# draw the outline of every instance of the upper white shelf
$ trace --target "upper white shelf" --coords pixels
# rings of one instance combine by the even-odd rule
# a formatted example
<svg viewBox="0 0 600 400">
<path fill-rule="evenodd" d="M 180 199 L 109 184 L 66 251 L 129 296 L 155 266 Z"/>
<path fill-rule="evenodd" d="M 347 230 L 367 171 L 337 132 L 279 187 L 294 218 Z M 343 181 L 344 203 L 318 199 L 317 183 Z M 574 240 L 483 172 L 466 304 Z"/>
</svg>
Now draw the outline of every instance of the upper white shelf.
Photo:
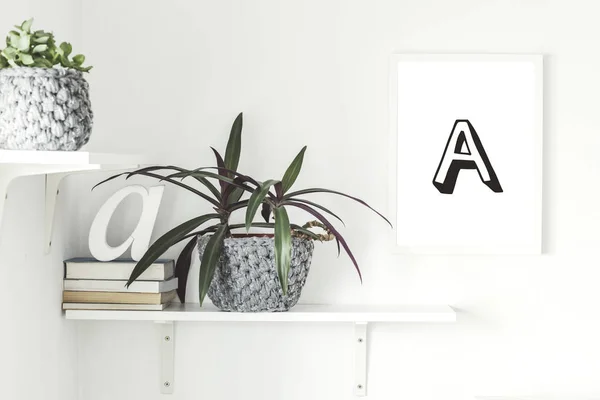
<svg viewBox="0 0 600 400">
<path fill-rule="evenodd" d="M 197 304 L 174 304 L 162 311 L 87 310 L 66 310 L 66 318 L 76 320 L 122 320 L 163 322 L 184 321 L 223 322 L 406 322 L 456 322 L 456 313 L 450 306 L 377 305 L 297 305 L 287 312 L 266 312 L 252 313 L 224 312 L 217 310 L 212 304 L 201 307 Z"/>
<path fill-rule="evenodd" d="M 95 153 L 79 151 L 42 151 L 0 150 L 0 164 L 35 165 L 68 165 L 73 166 L 78 165 L 82 166 L 97 165 L 139 165 L 148 161 L 144 157 L 137 155 L 112 154 L 108 153 Z"/>
</svg>

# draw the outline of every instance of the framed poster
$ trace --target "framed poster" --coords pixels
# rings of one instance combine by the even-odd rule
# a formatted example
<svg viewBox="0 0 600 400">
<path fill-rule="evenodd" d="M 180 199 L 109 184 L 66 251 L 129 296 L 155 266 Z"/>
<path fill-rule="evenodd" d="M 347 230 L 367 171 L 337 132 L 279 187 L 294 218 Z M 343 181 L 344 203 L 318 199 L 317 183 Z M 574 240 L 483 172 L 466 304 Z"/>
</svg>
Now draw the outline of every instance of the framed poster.
<svg viewBox="0 0 600 400">
<path fill-rule="evenodd" d="M 391 99 L 392 203 L 395 207 L 396 247 L 402 252 L 412 253 L 467 254 L 540 254 L 542 247 L 542 177 L 543 57 L 536 55 L 411 55 L 392 55 L 391 62 Z"/>
</svg>

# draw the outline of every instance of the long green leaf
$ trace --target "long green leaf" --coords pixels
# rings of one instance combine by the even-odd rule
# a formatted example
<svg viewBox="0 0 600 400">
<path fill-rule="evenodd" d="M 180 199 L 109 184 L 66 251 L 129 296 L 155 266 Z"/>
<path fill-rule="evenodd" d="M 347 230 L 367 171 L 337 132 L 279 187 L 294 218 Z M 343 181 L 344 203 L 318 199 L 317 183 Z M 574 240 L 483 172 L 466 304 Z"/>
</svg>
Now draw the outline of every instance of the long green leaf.
<svg viewBox="0 0 600 400">
<path fill-rule="evenodd" d="M 284 196 L 284 200 L 286 199 L 290 199 L 297 196 L 306 194 L 315 193 L 329 193 L 339 195 L 344 197 L 349 198 L 365 206 L 374 212 L 382 218 L 392 227 L 393 227 L 390 221 L 382 214 L 373 208 L 361 199 L 348 195 L 344 193 L 332 190 L 320 188 L 312 188 L 310 189 L 306 189 L 293 192 L 288 194 Z"/>
<path fill-rule="evenodd" d="M 185 235 L 204 223 L 212 219 L 216 219 L 220 218 L 220 214 L 207 214 L 192 219 L 170 230 L 153 243 L 135 266 L 130 276 L 126 285 L 128 287 L 136 279 L 157 259 L 167 250 L 172 246 L 180 241 L 185 239 Z"/>
<path fill-rule="evenodd" d="M 191 263 L 191 257 L 194 249 L 196 245 L 198 236 L 196 235 L 188 242 L 181 252 L 177 259 L 175 266 L 175 277 L 178 278 L 178 284 L 177 293 L 181 303 L 185 303 L 187 280 Z"/>
<path fill-rule="evenodd" d="M 244 193 L 244 189 L 243 189 L 239 187 L 234 187 L 230 186 L 230 188 L 232 188 L 226 197 L 226 204 L 232 204 L 238 202 Z"/>
<path fill-rule="evenodd" d="M 254 191 L 251 196 L 248 203 L 248 207 L 246 213 L 245 222 L 248 231 L 253 220 L 260 205 L 268 194 L 270 187 L 274 185 L 280 181 L 274 180 L 267 180 Z"/>
<path fill-rule="evenodd" d="M 296 180 L 298 176 L 302 166 L 304 156 L 307 146 L 304 146 L 291 163 L 285 173 L 282 179 L 283 191 L 284 194 L 290 189 Z"/>
<path fill-rule="evenodd" d="M 288 289 L 288 276 L 290 268 L 292 248 L 291 229 L 287 212 L 283 206 L 273 208 L 273 212 L 275 217 L 275 233 L 274 242 L 275 260 L 277 272 L 284 295 L 287 295 Z"/>
<path fill-rule="evenodd" d="M 225 167 L 236 172 L 237 168 L 238 168 L 241 150 L 241 137 L 243 121 L 243 113 L 240 113 L 236 118 L 232 126 L 226 149 L 224 163 L 225 163 Z"/>
<path fill-rule="evenodd" d="M 201 306 L 210 286 L 212 280 L 221 254 L 222 247 L 228 228 L 227 224 L 221 224 L 216 231 L 210 238 L 204 250 L 203 256 L 201 261 L 199 279 L 199 301 Z"/>
</svg>

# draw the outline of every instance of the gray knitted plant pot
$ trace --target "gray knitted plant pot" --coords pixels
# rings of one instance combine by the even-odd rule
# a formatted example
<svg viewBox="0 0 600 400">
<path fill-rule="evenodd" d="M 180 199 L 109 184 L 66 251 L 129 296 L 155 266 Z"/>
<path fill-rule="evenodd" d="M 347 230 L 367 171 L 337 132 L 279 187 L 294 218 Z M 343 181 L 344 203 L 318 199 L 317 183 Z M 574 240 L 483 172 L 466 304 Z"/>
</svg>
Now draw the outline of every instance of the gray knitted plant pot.
<svg viewBox="0 0 600 400">
<path fill-rule="evenodd" d="M 297 303 L 308 274 L 314 248 L 314 244 L 312 240 L 294 237 L 293 242 L 291 266 L 288 278 L 288 294 L 284 297 L 279 281 L 275 266 L 274 247 L 274 239 L 270 237 L 225 238 L 222 254 L 207 294 L 215 306 L 224 311 L 249 312 L 272 311 L 287 311 Z M 199 255 L 201 259 L 210 236 L 205 236 L 198 240 Z"/>
<path fill-rule="evenodd" d="M 87 143 L 91 134 L 93 115 L 89 98 L 89 86 L 82 73 L 73 69 L 19 67 L 0 69 L 0 148 L 14 150 L 52 150 L 75 151 Z"/>
</svg>

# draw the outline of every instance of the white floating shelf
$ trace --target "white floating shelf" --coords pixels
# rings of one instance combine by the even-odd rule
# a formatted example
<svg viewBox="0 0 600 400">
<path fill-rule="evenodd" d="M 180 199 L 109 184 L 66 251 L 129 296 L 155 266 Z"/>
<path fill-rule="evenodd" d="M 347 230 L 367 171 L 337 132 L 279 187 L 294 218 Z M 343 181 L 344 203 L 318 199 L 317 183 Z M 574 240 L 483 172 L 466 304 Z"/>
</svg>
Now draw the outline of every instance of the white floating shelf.
<svg viewBox="0 0 600 400">
<path fill-rule="evenodd" d="M 95 153 L 80 151 L 40 151 L 18 150 L 0 150 L 0 164 L 35 165 L 41 166 L 66 165 L 78 168 L 87 168 L 97 166 L 97 167 L 115 165 L 139 165 L 146 161 L 143 156 L 135 155 L 131 155 L 104 153 Z"/>
<path fill-rule="evenodd" d="M 456 313 L 450 306 L 385 305 L 297 305 L 287 312 L 263 312 L 253 313 L 223 312 L 210 305 L 201 307 L 197 304 L 174 304 L 161 311 L 90 310 L 67 310 L 65 314 L 67 319 L 76 320 L 149 321 L 160 324 L 159 340 L 161 352 L 160 383 L 161 394 L 172 394 L 174 390 L 174 323 L 197 322 L 253 322 L 260 323 L 285 322 L 308 323 L 354 323 L 354 347 L 355 371 L 354 394 L 358 397 L 367 396 L 368 340 L 368 324 L 377 322 L 390 323 L 450 323 L 456 321 Z"/>
<path fill-rule="evenodd" d="M 147 158 L 137 155 L 131 155 L 100 153 L 60 151 L 40 151 L 0 150 L 0 224 L 2 220 L 4 205 L 10 183 L 18 177 L 36 175 L 45 175 L 46 179 L 45 238 L 46 253 L 50 248 L 55 208 L 59 185 L 62 179 L 69 174 L 86 171 L 109 170 L 118 170 L 135 168 L 148 162 Z"/>
<path fill-rule="evenodd" d="M 183 321 L 214 322 L 351 322 L 355 323 L 382 322 L 456 322 L 456 313 L 450 306 L 409 306 L 401 305 L 397 306 L 379 305 L 297 305 L 287 312 L 268 312 L 252 313 L 224 312 L 217 310 L 212 304 L 201 307 L 197 304 L 174 304 L 162 311 L 87 310 L 66 310 L 66 319 L 87 320 L 121 320 L 165 322 Z"/>
</svg>

